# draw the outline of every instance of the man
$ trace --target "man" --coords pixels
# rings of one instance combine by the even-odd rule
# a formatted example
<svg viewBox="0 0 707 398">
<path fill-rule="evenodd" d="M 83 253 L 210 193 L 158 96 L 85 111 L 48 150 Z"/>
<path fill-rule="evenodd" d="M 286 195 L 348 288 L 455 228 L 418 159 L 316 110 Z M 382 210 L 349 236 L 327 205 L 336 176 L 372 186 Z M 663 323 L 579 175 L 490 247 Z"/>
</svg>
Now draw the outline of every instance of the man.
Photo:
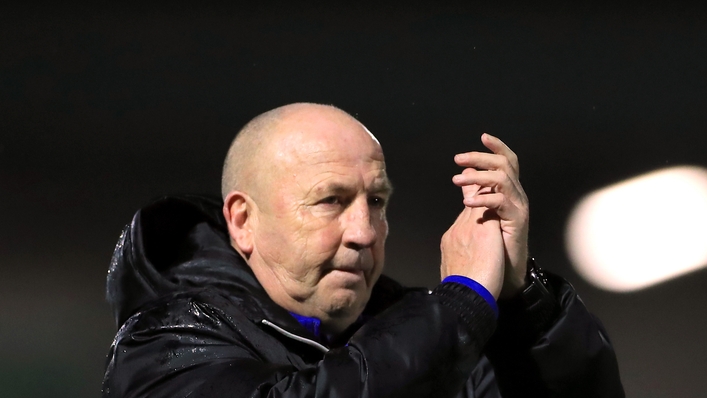
<svg viewBox="0 0 707 398">
<path fill-rule="evenodd" d="M 103 390 L 104 397 L 430 397 L 623 396 L 615 357 L 602 326 L 588 313 L 570 286 L 558 277 L 546 277 L 527 260 L 528 202 L 518 181 L 518 163 L 515 154 L 497 138 L 484 134 L 481 142 L 494 153 L 471 152 L 457 155 L 454 160 L 465 169 L 452 179 L 463 191 L 465 208 L 441 240 L 441 283 L 432 291 L 405 288 L 381 274 L 388 227 L 385 212 L 391 192 L 381 148 L 374 136 L 354 118 L 335 107 L 311 104 L 291 104 L 260 115 L 243 128 L 228 151 L 222 182 L 223 202 L 194 196 L 164 198 L 139 211 L 118 242 L 108 278 L 108 297 L 121 327 L 111 348 Z"/>
</svg>

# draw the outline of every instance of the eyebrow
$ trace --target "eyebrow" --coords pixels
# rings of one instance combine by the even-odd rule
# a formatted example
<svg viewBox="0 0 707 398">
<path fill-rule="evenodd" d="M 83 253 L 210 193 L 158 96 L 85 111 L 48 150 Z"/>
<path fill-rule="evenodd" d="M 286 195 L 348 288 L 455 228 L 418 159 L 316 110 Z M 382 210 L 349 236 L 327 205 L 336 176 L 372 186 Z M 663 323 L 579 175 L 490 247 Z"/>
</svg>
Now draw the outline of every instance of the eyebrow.
<svg viewBox="0 0 707 398">
<path fill-rule="evenodd" d="M 391 183 L 387 177 L 385 179 L 379 182 L 374 182 L 369 189 L 369 193 L 378 194 L 382 194 L 390 196 L 393 192 L 393 187 Z M 344 184 L 338 183 L 331 183 L 322 188 L 315 190 L 321 193 L 325 192 L 329 192 L 339 194 L 348 193 L 351 189 L 351 187 Z"/>
<path fill-rule="evenodd" d="M 386 176 L 382 182 L 376 183 L 373 184 L 370 191 L 373 193 L 380 194 L 385 194 L 389 196 L 392 195 L 394 189 L 391 182 L 390 181 Z"/>
</svg>

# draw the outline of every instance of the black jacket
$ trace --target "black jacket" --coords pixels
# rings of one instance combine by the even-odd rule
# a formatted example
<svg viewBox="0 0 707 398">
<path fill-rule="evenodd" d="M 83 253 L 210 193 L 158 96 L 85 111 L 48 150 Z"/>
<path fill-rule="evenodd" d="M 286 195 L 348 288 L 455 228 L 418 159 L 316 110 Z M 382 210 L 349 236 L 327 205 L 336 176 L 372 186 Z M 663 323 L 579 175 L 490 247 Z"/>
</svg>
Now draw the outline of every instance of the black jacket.
<svg viewBox="0 0 707 398">
<path fill-rule="evenodd" d="M 103 397 L 499 397 L 558 396 L 575 397 L 623 397 L 614 352 L 601 325 L 584 307 L 569 284 L 558 278 L 551 279 L 562 310 L 551 325 L 539 327 L 517 302 L 502 303 L 498 326 L 491 307 L 470 288 L 454 283 L 441 284 L 430 293 L 425 289 L 409 289 L 382 275 L 361 318 L 334 341 L 323 344 L 286 311 L 269 298 L 241 257 L 230 247 L 219 200 L 195 196 L 163 198 L 138 212 L 119 238 L 108 275 L 107 296 L 120 328 L 110 349 L 103 387 Z"/>
</svg>

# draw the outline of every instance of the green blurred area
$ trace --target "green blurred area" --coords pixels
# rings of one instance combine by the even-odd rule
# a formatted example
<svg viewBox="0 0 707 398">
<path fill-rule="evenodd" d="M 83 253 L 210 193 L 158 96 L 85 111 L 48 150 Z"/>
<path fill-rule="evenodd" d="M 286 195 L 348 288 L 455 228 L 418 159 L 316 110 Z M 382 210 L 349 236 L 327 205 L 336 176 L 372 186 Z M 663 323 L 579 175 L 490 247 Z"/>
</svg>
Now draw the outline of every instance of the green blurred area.
<svg viewBox="0 0 707 398">
<path fill-rule="evenodd" d="M 52 359 L 46 358 L 39 363 L 11 364 L 3 363 L 0 367 L 0 385 L 2 389 L 2 396 L 6 398 L 69 398 L 96 397 L 101 393 L 95 390 L 95 381 L 87 382 L 87 376 L 94 373 L 80 366 L 67 364 L 65 359 Z"/>
</svg>

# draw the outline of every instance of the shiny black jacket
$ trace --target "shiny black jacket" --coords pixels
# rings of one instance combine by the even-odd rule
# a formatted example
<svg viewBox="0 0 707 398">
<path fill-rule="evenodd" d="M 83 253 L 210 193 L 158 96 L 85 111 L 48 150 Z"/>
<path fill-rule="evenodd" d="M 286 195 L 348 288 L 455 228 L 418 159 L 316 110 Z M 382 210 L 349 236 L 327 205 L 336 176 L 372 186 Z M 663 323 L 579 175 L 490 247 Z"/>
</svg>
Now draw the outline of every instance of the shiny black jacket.
<svg viewBox="0 0 707 398">
<path fill-rule="evenodd" d="M 361 318 L 336 340 L 323 344 L 286 311 L 271 301 L 243 260 L 230 246 L 219 200 L 195 196 L 163 198 L 138 212 L 119 238 L 108 275 L 107 296 L 120 327 L 109 353 L 103 388 L 103 397 L 497 397 L 561 396 L 566 397 L 623 397 L 615 355 L 601 325 L 585 308 L 570 286 L 559 278 L 551 278 L 561 309 L 549 325 L 534 324 L 531 313 L 516 302 L 502 303 L 498 325 L 490 306 L 470 288 L 454 283 L 443 283 L 433 290 L 405 288 L 382 275 Z"/>
</svg>

